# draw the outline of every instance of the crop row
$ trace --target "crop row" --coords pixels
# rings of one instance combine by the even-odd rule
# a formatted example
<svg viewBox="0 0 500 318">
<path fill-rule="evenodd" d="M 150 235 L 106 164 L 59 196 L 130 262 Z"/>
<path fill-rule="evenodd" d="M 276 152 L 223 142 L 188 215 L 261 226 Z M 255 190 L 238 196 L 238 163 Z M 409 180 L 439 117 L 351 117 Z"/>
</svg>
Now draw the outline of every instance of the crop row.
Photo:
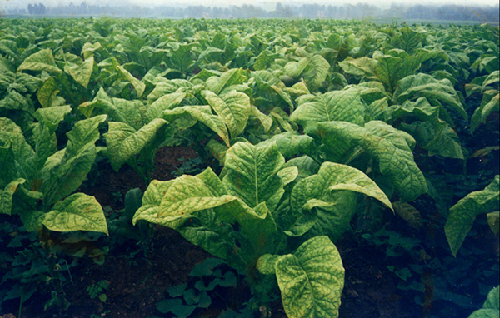
<svg viewBox="0 0 500 318">
<path fill-rule="evenodd" d="M 40 20 L 0 20 L 0 213 L 20 217 L 26 231 L 88 231 L 108 234 L 108 222 L 99 201 L 79 190 L 99 161 L 106 160 L 116 172 L 125 165 L 132 167 L 149 185 L 139 205 L 132 211 L 131 224 L 147 227 L 152 223 L 173 228 L 190 241 L 223 260 L 246 277 L 257 307 L 267 306 L 279 288 L 284 308 L 290 317 L 337 317 L 345 273 L 335 243 L 350 228 L 353 218 L 363 213 L 382 214 L 391 210 L 407 220 L 412 202 L 423 195 L 430 195 L 447 221 L 444 228 L 451 252 L 455 257 L 477 216 L 488 213 L 490 228 L 498 234 L 499 175 L 486 174 L 480 188 L 457 199 L 432 163 L 432 156 L 460 168 L 456 174 L 465 174 L 469 158 L 499 156 L 494 142 L 477 149 L 469 143 L 479 139 L 478 131 L 492 130 L 498 144 L 499 72 L 498 29 L 487 25 L 438 27 L 418 25 L 382 26 L 358 22 L 302 20 L 215 20 L 38 19 Z M 158 148 L 177 145 L 192 145 L 203 158 L 215 157 L 219 164 L 196 175 L 184 175 L 169 181 L 151 180 Z"/>
</svg>

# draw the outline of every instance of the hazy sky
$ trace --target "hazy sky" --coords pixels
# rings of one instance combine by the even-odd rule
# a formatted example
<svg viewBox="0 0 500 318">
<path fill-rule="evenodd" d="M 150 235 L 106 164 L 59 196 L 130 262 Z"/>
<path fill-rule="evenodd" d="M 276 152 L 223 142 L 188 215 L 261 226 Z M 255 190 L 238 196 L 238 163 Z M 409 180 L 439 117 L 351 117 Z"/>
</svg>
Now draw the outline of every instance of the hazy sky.
<svg viewBox="0 0 500 318">
<path fill-rule="evenodd" d="M 207 6 L 241 5 L 243 4 L 264 5 L 267 7 L 273 6 L 278 0 L 183 0 L 105 0 L 0 0 L 0 8 L 6 9 L 16 7 L 25 7 L 30 3 L 34 4 L 40 2 L 48 6 L 66 5 L 72 2 L 77 5 L 82 2 L 86 2 L 90 4 L 111 4 L 122 5 L 128 3 L 146 6 L 177 4 L 199 4 Z M 476 0 L 472 2 L 469 0 L 409 0 L 373 0 L 369 1 L 357 0 L 296 0 L 292 1 L 304 3 L 309 2 L 314 3 L 327 4 L 356 3 L 361 2 L 385 7 L 393 3 L 410 4 L 452 4 L 472 6 L 482 5 L 493 6 L 498 6 L 498 0 Z M 287 4 L 288 0 L 280 0 L 283 4 Z"/>
</svg>

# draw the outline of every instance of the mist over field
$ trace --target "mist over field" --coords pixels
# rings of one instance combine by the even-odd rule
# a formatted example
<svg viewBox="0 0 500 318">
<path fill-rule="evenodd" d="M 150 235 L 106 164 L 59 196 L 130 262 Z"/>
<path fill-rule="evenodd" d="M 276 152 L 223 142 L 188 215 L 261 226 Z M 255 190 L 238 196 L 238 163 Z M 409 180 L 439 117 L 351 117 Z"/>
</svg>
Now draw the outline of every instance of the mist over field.
<svg viewBox="0 0 500 318">
<path fill-rule="evenodd" d="M 251 1 L 219 0 L 207 1 L 151 0 L 146 2 L 137 0 L 105 0 L 101 1 L 93 0 L 77 1 L 63 0 L 0 0 L 0 16 L 21 17 L 89 17 L 109 16 L 116 17 L 183 18 L 308 18 L 347 19 L 372 19 L 384 21 L 398 19 L 403 19 L 407 21 L 460 21 L 473 23 L 498 22 L 498 2 L 490 0 L 478 0 L 471 5 L 470 1 L 462 0 L 453 1 L 449 0 L 435 1 L 425 0 L 417 2 L 413 0 L 356 2 L 346 0 L 330 1 L 323 0 L 305 1 L 274 1 L 265 0 Z"/>
<path fill-rule="evenodd" d="M 121 1 L 115 0 L 106 0 L 102 1 L 92 0 L 81 1 L 63 0 L 43 0 L 39 1 L 27 0 L 0 0 L 0 5 L 6 8 L 25 7 L 30 3 L 41 3 L 47 6 L 63 6 L 72 3 L 76 5 L 82 2 L 89 4 L 94 4 L 114 6 L 133 5 L 137 5 L 145 7 L 178 5 L 187 6 L 191 5 L 212 6 L 240 6 L 244 4 L 265 7 L 275 7 L 278 1 L 274 0 L 253 1 L 243 0 L 215 0 L 211 1 L 201 0 L 191 0 L 187 1 L 171 0 L 148 0 L 150 1 L 130 0 Z M 387 0 L 376 0 L 374 1 L 361 1 L 375 6 L 386 7 L 392 4 L 413 5 L 421 4 L 422 5 L 444 5 L 449 4 L 471 6 L 498 6 L 498 1 L 494 0 L 481 0 L 472 2 L 467 0 L 443 0 L 439 1 L 429 0 L 418 1 L 412 0 L 399 0 L 395 1 Z M 304 1 L 286 1 L 281 3 L 289 5 L 292 4 L 309 4 L 316 3 L 322 5 L 354 4 L 348 0 L 338 0 L 334 1 L 328 0 L 317 0 L 315 1 L 308 0 Z"/>
</svg>

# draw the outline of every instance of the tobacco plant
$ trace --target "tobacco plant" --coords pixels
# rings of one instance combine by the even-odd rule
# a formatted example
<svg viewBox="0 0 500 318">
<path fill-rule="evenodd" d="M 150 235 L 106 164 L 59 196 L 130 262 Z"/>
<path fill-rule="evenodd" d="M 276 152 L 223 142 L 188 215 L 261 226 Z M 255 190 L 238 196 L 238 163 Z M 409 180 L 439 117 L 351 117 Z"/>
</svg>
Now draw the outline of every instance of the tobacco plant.
<svg viewBox="0 0 500 318">
<path fill-rule="evenodd" d="M 305 157 L 286 163 L 275 141 L 254 145 L 247 142 L 238 142 L 228 149 L 222 176 L 217 176 L 210 168 L 195 176 L 182 176 L 170 181 L 152 181 L 143 197 L 143 205 L 136 213 L 132 221 L 145 220 L 176 229 L 187 239 L 226 261 L 229 265 L 245 275 L 258 302 L 266 306 L 271 291 L 268 280 L 264 275 L 275 275 L 283 298 L 283 305 L 287 313 L 300 317 L 317 316 L 337 316 L 343 282 L 344 272 L 340 257 L 329 236 L 336 240 L 348 227 L 348 223 L 356 211 L 356 192 L 363 193 L 380 201 L 390 208 L 391 204 L 383 192 L 362 172 L 354 168 L 330 162 L 324 162 L 320 167 L 311 165 L 311 158 Z"/>
<path fill-rule="evenodd" d="M 43 226 L 53 231 L 95 231 L 107 233 L 106 220 L 101 207 L 95 198 L 79 192 L 73 193 L 81 184 L 90 170 L 97 155 L 98 150 L 95 144 L 99 136 L 98 125 L 105 120 L 105 116 L 99 116 L 77 122 L 71 131 L 67 134 L 68 140 L 66 147 L 58 151 L 55 130 L 64 117 L 71 109 L 67 106 L 60 107 L 41 108 L 34 113 L 35 117 L 39 120 L 34 125 L 34 145 L 30 145 L 26 140 L 20 127 L 8 118 L 0 118 L 0 137 L 1 143 L 0 154 L 3 164 L 3 168 L 0 173 L 1 203 L 1 212 L 8 215 L 19 215 L 27 231 L 38 231 Z"/>
</svg>

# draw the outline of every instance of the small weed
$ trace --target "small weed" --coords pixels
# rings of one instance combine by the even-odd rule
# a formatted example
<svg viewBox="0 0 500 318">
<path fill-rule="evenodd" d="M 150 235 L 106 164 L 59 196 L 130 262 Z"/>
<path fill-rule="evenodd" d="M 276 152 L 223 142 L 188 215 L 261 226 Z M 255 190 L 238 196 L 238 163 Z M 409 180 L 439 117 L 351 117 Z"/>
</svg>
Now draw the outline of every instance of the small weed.
<svg viewBox="0 0 500 318">
<path fill-rule="evenodd" d="M 107 301 L 107 296 L 103 291 L 107 290 L 109 282 L 104 280 L 101 280 L 91 285 L 87 286 L 87 291 L 90 297 L 93 299 L 97 297 L 103 302 Z"/>
<path fill-rule="evenodd" d="M 113 202 L 116 203 L 121 203 L 123 200 L 123 194 L 121 192 L 117 191 L 110 193 L 112 194 Z"/>
<path fill-rule="evenodd" d="M 76 259 L 70 265 L 65 259 L 60 256 L 56 247 L 48 245 L 40 241 L 36 234 L 32 232 L 24 232 L 21 227 L 17 228 L 10 226 L 0 229 L 2 231 L 6 230 L 10 239 L 8 242 L 4 241 L 6 249 L 0 254 L 3 265 L 7 270 L 2 271 L 2 290 L 0 290 L 0 311 L 2 308 L 2 302 L 14 299 L 19 298 L 19 302 L 18 317 L 22 316 L 23 303 L 29 299 L 34 293 L 50 292 L 50 298 L 44 305 L 44 311 L 52 307 L 58 307 L 66 310 L 70 305 L 65 296 L 64 287 L 68 282 L 72 282 L 72 277 L 69 268 L 76 265 Z"/>
<path fill-rule="evenodd" d="M 180 176 L 184 174 L 194 175 L 200 173 L 203 169 L 199 167 L 202 163 L 202 159 L 199 157 L 195 157 L 197 158 L 189 159 L 179 158 L 178 160 L 182 162 L 182 165 L 176 171 L 172 171 L 171 174 L 174 176 Z"/>
<path fill-rule="evenodd" d="M 171 313 L 173 317 L 180 318 L 192 317 L 196 310 L 200 311 L 205 310 L 217 299 L 227 302 L 227 297 L 220 294 L 220 287 L 225 288 L 237 287 L 238 279 L 236 275 L 233 271 L 223 271 L 217 267 L 226 263 L 222 259 L 214 258 L 209 258 L 193 268 L 189 276 L 198 278 L 196 280 L 176 286 L 171 287 L 167 290 L 169 295 L 166 299 L 156 304 L 157 309 L 164 314 Z M 243 309 L 248 318 L 250 308 Z M 230 311 L 222 311 L 226 314 L 236 312 Z M 243 317 L 236 315 L 231 315 L 227 317 Z"/>
</svg>

